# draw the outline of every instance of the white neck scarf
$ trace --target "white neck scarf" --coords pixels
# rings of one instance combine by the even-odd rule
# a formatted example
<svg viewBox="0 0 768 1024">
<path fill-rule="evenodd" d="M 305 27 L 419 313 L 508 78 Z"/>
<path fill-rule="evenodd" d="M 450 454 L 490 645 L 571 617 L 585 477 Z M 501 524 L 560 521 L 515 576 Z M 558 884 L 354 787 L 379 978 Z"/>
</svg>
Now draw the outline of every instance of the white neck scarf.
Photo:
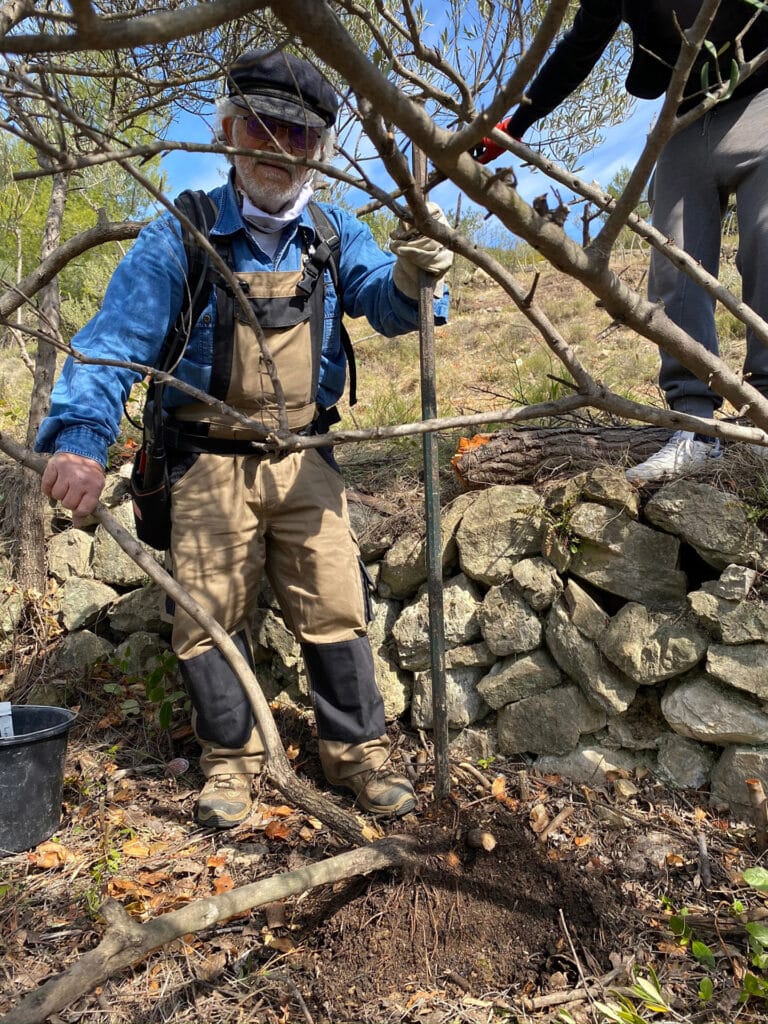
<svg viewBox="0 0 768 1024">
<path fill-rule="evenodd" d="M 288 205 L 276 213 L 269 213 L 257 207 L 246 194 L 242 193 L 242 217 L 261 234 L 271 234 L 280 232 L 289 224 L 299 217 L 313 196 L 313 187 L 305 181 L 295 199 Z"/>
</svg>

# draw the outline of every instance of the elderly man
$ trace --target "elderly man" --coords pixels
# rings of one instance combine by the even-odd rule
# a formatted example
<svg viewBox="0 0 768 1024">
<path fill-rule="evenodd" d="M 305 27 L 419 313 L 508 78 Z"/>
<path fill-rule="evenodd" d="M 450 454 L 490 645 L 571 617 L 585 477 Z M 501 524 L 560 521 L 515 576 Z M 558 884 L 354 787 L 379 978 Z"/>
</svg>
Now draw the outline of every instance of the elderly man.
<svg viewBox="0 0 768 1024">
<path fill-rule="evenodd" d="M 171 484 L 171 559 L 174 578 L 227 629 L 245 656 L 250 658 L 251 626 L 263 573 L 267 575 L 289 627 L 301 645 L 312 693 L 322 766 L 329 783 L 350 790 L 359 806 L 376 816 L 403 815 L 415 807 L 414 789 L 389 764 L 390 747 L 368 639 L 369 593 L 356 542 L 348 521 L 343 483 L 330 447 L 273 456 L 253 451 L 258 436 L 231 417 L 175 388 L 164 393 Z M 338 102 L 335 91 L 315 66 L 284 52 L 248 51 L 227 73 L 226 95 L 219 103 L 220 137 L 237 150 L 228 182 L 208 193 L 217 213 L 209 237 L 232 269 L 259 322 L 282 387 L 288 424 L 296 432 L 321 432 L 338 418 L 334 407 L 345 385 L 346 358 L 340 331 L 342 314 L 366 317 L 376 331 L 390 337 L 413 330 L 418 322 L 418 268 L 441 277 L 450 266 L 451 254 L 423 235 L 392 241 L 392 254 L 377 247 L 367 227 L 337 206 L 322 203 L 322 215 L 338 237 L 338 265 L 333 275 L 317 227 L 309 160 L 322 160 L 332 148 Z M 240 683 L 203 629 L 177 607 L 171 636 L 193 707 L 193 723 L 206 781 L 196 806 L 199 823 L 218 829 L 243 822 L 251 807 L 252 780 L 263 764 L 263 743 Z M 183 305 L 187 257 L 176 219 L 165 214 L 145 228 L 112 277 L 100 312 L 72 340 L 83 354 L 157 366 L 164 340 Z M 42 490 L 81 517 L 93 510 L 103 484 L 108 447 L 115 439 L 128 393 L 139 374 L 119 368 L 68 360 L 54 389 L 50 414 L 41 426 L 36 448 L 53 454 L 42 479 Z M 221 274 L 207 282 L 208 297 L 174 373 L 179 377 L 271 429 L 278 424 L 278 403 L 256 334 Z M 447 315 L 447 296 L 439 292 L 434 312 L 439 322 Z M 269 160 L 273 154 L 288 154 L 294 161 Z"/>
</svg>

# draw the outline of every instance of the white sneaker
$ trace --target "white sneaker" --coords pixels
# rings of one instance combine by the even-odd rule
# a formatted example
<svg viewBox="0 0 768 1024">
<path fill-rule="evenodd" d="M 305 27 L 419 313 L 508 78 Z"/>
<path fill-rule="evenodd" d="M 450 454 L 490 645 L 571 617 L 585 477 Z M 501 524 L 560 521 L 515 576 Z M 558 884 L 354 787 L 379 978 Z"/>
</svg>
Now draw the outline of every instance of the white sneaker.
<svg viewBox="0 0 768 1024">
<path fill-rule="evenodd" d="M 625 475 L 630 482 L 653 482 L 683 476 L 703 468 L 709 460 L 719 458 L 722 454 L 719 441 L 707 442 L 696 440 L 693 432 L 677 431 L 662 449 L 642 463 L 628 469 Z"/>
</svg>

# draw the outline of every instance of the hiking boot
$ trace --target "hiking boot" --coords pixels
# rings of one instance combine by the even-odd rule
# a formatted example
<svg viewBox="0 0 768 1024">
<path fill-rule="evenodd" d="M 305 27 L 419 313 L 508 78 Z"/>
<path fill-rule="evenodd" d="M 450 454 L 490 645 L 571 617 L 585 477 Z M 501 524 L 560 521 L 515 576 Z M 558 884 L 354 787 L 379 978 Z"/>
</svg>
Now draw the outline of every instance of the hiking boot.
<svg viewBox="0 0 768 1024">
<path fill-rule="evenodd" d="M 196 812 L 197 821 L 204 827 L 219 829 L 231 828 L 241 823 L 248 817 L 252 805 L 251 789 L 253 776 L 242 774 L 217 774 L 209 777 L 199 795 Z"/>
<path fill-rule="evenodd" d="M 719 441 L 700 440 L 693 432 L 677 431 L 662 449 L 640 464 L 630 468 L 625 473 L 627 480 L 638 483 L 653 482 L 671 479 L 689 474 L 705 467 L 710 460 L 720 458 L 722 453 Z"/>
<path fill-rule="evenodd" d="M 416 804 L 416 795 L 410 782 L 405 778 L 386 768 L 364 771 L 342 780 L 336 785 L 354 792 L 355 802 L 368 812 L 377 817 L 400 817 L 414 811 Z"/>
</svg>

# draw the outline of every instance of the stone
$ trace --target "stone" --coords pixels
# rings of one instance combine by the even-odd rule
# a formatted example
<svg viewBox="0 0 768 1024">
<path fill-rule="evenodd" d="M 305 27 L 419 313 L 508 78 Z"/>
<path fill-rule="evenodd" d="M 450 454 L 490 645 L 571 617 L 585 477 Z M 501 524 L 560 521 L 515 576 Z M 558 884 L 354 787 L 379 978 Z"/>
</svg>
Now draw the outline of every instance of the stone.
<svg viewBox="0 0 768 1024">
<path fill-rule="evenodd" d="M 637 519 L 639 511 L 640 499 L 637 489 L 627 479 L 623 469 L 607 466 L 598 466 L 585 474 L 582 490 L 582 499 L 622 511 L 632 519 Z"/>
<path fill-rule="evenodd" d="M 393 643 L 391 639 L 392 628 L 400 613 L 400 603 L 382 598 L 373 595 L 372 600 L 373 617 L 367 629 L 373 657 L 376 682 L 384 702 L 385 718 L 390 721 L 399 717 L 407 709 L 411 698 L 412 684 L 410 676 L 398 667 Z"/>
<path fill-rule="evenodd" d="M 657 748 L 660 737 L 668 733 L 668 726 L 661 712 L 659 691 L 655 688 L 640 688 L 627 711 L 619 715 L 608 715 L 607 736 L 603 743 L 613 749 L 642 750 L 653 750 Z"/>
<path fill-rule="evenodd" d="M 635 522 L 624 513 L 593 503 L 581 503 L 571 513 L 569 527 L 578 544 L 570 565 L 570 572 L 599 588 L 626 599 L 653 606 L 678 605 L 685 601 L 686 577 L 677 567 L 679 556 L 679 540 Z"/>
<path fill-rule="evenodd" d="M 523 558 L 540 553 L 545 532 L 543 498 L 532 488 L 520 485 L 516 486 L 496 485 L 479 492 L 471 506 L 466 510 L 456 533 L 461 568 L 469 577 L 491 586 L 506 582 L 515 564 Z"/>
<path fill-rule="evenodd" d="M 724 644 L 731 645 L 738 645 L 756 642 L 763 644 L 768 643 L 768 605 L 765 601 L 742 600 L 724 615 L 720 624 L 720 636 Z"/>
<path fill-rule="evenodd" d="M 563 583 L 552 565 L 544 557 L 538 556 L 532 558 L 524 559 L 513 566 L 511 572 L 511 579 L 521 595 L 534 611 L 542 611 L 548 609 L 563 590 Z"/>
<path fill-rule="evenodd" d="M 114 645 L 104 638 L 98 636 L 87 630 L 82 630 L 65 637 L 56 649 L 53 659 L 53 666 L 56 672 L 78 676 L 87 675 L 96 663 L 105 661 L 111 657 L 114 650 Z"/>
<path fill-rule="evenodd" d="M 495 723 L 487 726 L 483 725 L 475 727 L 471 726 L 458 731 L 449 732 L 449 753 L 452 759 L 458 759 L 476 763 L 480 761 L 494 761 L 498 751 L 498 738 Z"/>
<path fill-rule="evenodd" d="M 169 646 L 156 635 L 145 631 L 140 631 L 130 635 L 114 649 L 113 659 L 123 673 L 129 677 L 143 678 L 150 674 L 157 666 L 163 656 L 170 651 Z"/>
<path fill-rule="evenodd" d="M 168 635 L 170 631 L 170 618 L 165 609 L 166 597 L 164 591 L 157 584 L 151 583 L 145 586 L 137 588 L 117 598 L 108 613 L 109 627 L 116 633 L 124 636 L 143 629 L 149 632 Z"/>
<path fill-rule="evenodd" d="M 698 789 L 708 783 L 716 758 L 715 751 L 705 745 L 673 733 L 666 733 L 659 738 L 657 757 L 657 771 L 659 776 L 668 783 L 681 788 Z"/>
<path fill-rule="evenodd" d="M 551 655 L 566 676 L 578 683 L 584 693 L 593 704 L 609 712 L 620 713 L 626 711 L 634 699 L 637 686 L 602 656 L 596 644 L 581 633 L 570 619 L 565 601 L 562 597 L 550 610 L 545 629 L 546 643 Z"/>
<path fill-rule="evenodd" d="M 491 709 L 498 709 L 510 703 L 530 697 L 559 685 L 562 681 L 562 672 L 544 649 L 525 654 L 511 656 L 495 663 L 489 673 L 478 682 L 478 691 Z"/>
<path fill-rule="evenodd" d="M 476 688 L 483 669 L 468 667 L 446 670 L 446 700 L 448 724 L 451 729 L 463 728 L 486 717 L 489 710 Z M 415 728 L 429 729 L 433 727 L 433 712 L 431 672 L 425 671 L 415 673 L 411 711 L 411 721 Z"/>
<path fill-rule="evenodd" d="M 475 584 L 461 572 L 445 584 L 443 591 L 444 634 L 446 649 L 470 643 L 480 638 L 480 593 Z M 392 629 L 392 636 L 396 647 L 397 659 L 401 668 L 413 671 L 425 670 L 431 665 L 431 643 L 428 595 L 424 590 L 415 602 L 403 609 Z"/>
<path fill-rule="evenodd" d="M 654 612 L 639 604 L 630 601 L 614 616 L 598 641 L 599 648 L 608 659 L 639 685 L 650 685 L 685 673 L 700 661 L 707 651 L 708 636 L 696 626 L 694 619 L 683 612 Z"/>
<path fill-rule="evenodd" d="M 9 583 L 7 592 L 0 593 L 0 635 L 3 639 L 8 638 L 13 638 L 20 624 L 24 608 L 24 597 L 21 591 L 14 584 Z"/>
<path fill-rule="evenodd" d="M 713 592 L 728 600 L 741 601 L 747 597 L 755 582 L 757 575 L 756 570 L 740 565 L 732 564 L 727 566 L 721 574 L 719 580 L 715 583 Z"/>
<path fill-rule="evenodd" d="M 92 575 L 90 564 L 94 541 L 93 535 L 79 529 L 71 529 L 53 535 L 48 542 L 48 570 L 50 575 L 62 583 L 71 577 L 86 578 Z"/>
<path fill-rule="evenodd" d="M 726 748 L 712 770 L 711 779 L 710 804 L 716 805 L 727 804 L 733 815 L 748 820 L 752 818 L 751 807 L 745 783 L 746 778 L 758 778 L 768 792 L 768 748 L 748 745 L 734 745 Z"/>
<path fill-rule="evenodd" d="M 445 664 L 447 668 L 470 667 L 488 668 L 496 662 L 496 656 L 484 641 L 478 643 L 459 646 L 445 651 Z"/>
<path fill-rule="evenodd" d="M 143 585 L 149 578 L 144 571 L 119 545 L 103 526 L 99 525 L 95 531 L 92 558 L 92 572 L 95 579 L 107 584 L 124 587 Z M 113 517 L 136 539 L 135 523 L 131 503 L 125 502 L 111 510 Z M 140 546 L 157 561 L 162 561 L 163 555 L 145 545 Z"/>
<path fill-rule="evenodd" d="M 567 684 L 509 704 L 499 710 L 497 717 L 498 747 L 503 754 L 516 754 L 531 752 L 542 754 L 564 754 L 574 750 L 582 733 L 591 733 L 601 728 L 605 723 L 605 714 L 589 704 L 577 686 Z"/>
<path fill-rule="evenodd" d="M 661 710 L 666 720 L 675 732 L 688 738 L 722 746 L 734 743 L 759 743 L 768 742 L 768 715 L 757 702 L 729 688 L 702 672 L 694 672 L 683 679 L 669 683 L 661 702 Z"/>
<path fill-rule="evenodd" d="M 707 652 L 706 669 L 709 674 L 730 686 L 747 692 L 763 700 L 768 700 L 768 643 L 755 643 L 734 646 L 711 644 Z"/>
<path fill-rule="evenodd" d="M 480 628 L 484 639 L 491 651 L 499 656 L 525 652 L 541 645 L 543 632 L 541 622 L 524 599 L 518 593 L 515 588 L 508 584 L 490 588 L 482 602 L 479 611 Z"/>
<path fill-rule="evenodd" d="M 584 636 L 594 641 L 598 641 L 610 622 L 610 617 L 590 595 L 573 580 L 569 580 L 566 585 L 564 593 L 565 601 L 571 621 Z"/>
<path fill-rule="evenodd" d="M 647 756 L 625 751 L 616 751 L 584 742 L 571 752 L 561 756 L 545 755 L 538 757 L 534 763 L 534 768 L 541 773 L 550 774 L 559 774 L 577 783 L 582 783 L 594 788 L 606 786 L 611 781 L 609 777 L 617 773 L 630 772 L 647 764 Z"/>
<path fill-rule="evenodd" d="M 300 646 L 286 626 L 281 614 L 270 609 L 259 609 L 254 622 L 253 638 L 257 646 L 255 652 L 257 662 L 268 661 L 270 668 L 262 671 L 271 681 L 270 690 L 282 690 L 286 688 L 299 686 L 299 681 L 304 669 Z"/>
<path fill-rule="evenodd" d="M 711 485 L 686 479 L 680 479 L 663 486 L 645 506 L 645 517 L 660 529 L 676 535 L 692 546 L 705 561 L 716 568 L 724 569 L 733 563 L 764 571 L 768 566 L 768 536 L 750 521 L 743 503 L 736 495 L 724 492 Z"/>
<path fill-rule="evenodd" d="M 707 583 L 703 583 L 701 590 L 690 592 L 687 596 L 687 602 L 691 612 L 700 626 L 716 639 L 722 639 L 722 622 L 727 616 L 736 607 L 735 602 L 728 600 L 713 593 Z"/>
<path fill-rule="evenodd" d="M 423 531 L 419 530 L 403 535 L 392 545 L 383 557 L 379 585 L 380 596 L 400 599 L 410 597 L 427 578 L 426 541 Z M 441 547 L 443 573 L 457 563 L 456 533 L 463 516 L 479 496 L 476 492 L 461 495 L 441 512 Z"/>
<path fill-rule="evenodd" d="M 97 580 L 71 577 L 59 588 L 58 597 L 62 623 L 68 632 L 97 624 L 99 620 L 106 620 L 109 609 L 118 596 L 117 590 Z"/>
</svg>

